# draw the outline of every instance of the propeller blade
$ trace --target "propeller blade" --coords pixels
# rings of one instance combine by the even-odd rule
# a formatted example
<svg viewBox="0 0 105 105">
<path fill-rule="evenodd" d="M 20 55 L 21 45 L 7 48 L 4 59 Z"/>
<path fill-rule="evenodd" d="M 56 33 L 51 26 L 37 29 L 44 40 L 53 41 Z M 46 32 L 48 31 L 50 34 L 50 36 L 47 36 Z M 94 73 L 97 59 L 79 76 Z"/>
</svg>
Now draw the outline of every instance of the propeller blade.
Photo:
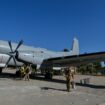
<svg viewBox="0 0 105 105">
<path fill-rule="evenodd" d="M 6 63 L 5 68 L 7 67 L 12 57 L 13 59 L 13 60 L 17 70 L 18 70 L 18 68 L 15 56 L 19 53 L 18 52 L 17 49 L 23 44 L 23 40 L 21 40 L 18 44 L 15 50 L 13 52 L 11 41 L 8 41 L 8 42 L 11 52 L 8 53 L 9 56 L 10 54 L 10 56 Z"/>
<path fill-rule="evenodd" d="M 12 56 L 11 55 L 6 63 L 5 68 L 8 66 L 10 59 L 11 61 Z"/>
<path fill-rule="evenodd" d="M 23 44 L 23 40 L 21 40 L 16 48 L 14 52 L 16 52 L 19 47 Z"/>
<path fill-rule="evenodd" d="M 11 46 L 11 41 L 7 42 L 9 43 L 9 45 L 11 52 L 13 52 L 12 45 Z"/>
<path fill-rule="evenodd" d="M 18 69 L 15 57 L 13 55 L 14 64 L 15 62 L 16 69 Z"/>
</svg>

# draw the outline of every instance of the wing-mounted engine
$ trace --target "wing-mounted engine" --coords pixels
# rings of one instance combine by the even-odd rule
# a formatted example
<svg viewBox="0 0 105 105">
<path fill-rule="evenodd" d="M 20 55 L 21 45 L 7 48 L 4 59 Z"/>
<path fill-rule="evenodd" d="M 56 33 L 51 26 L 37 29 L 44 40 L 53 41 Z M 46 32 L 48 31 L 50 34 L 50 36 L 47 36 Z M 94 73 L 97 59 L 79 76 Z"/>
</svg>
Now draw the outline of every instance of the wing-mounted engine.
<svg viewBox="0 0 105 105">
<path fill-rule="evenodd" d="M 28 52 L 24 51 L 20 52 L 22 51 L 19 52 L 17 53 L 16 58 L 17 60 L 22 62 L 29 63 L 36 65 L 40 65 L 43 61 L 43 58 L 39 57 L 40 56 L 35 56 L 35 53 L 33 52 L 28 51 L 30 52 L 26 51 Z"/>
<path fill-rule="evenodd" d="M 9 63 L 11 60 L 12 58 L 17 69 L 18 71 L 17 64 L 16 57 L 15 57 L 17 53 L 19 48 L 23 43 L 22 39 L 18 44 L 15 50 L 13 50 L 12 46 L 11 41 L 8 41 L 9 46 L 10 48 L 10 52 L 7 53 L 7 54 L 9 57 L 5 65 L 5 69 L 9 64 Z"/>
<path fill-rule="evenodd" d="M 33 56 L 34 58 L 33 53 L 30 53 L 29 51 L 29 53 L 24 51 L 20 52 L 22 51 L 18 52 L 17 51 L 16 58 L 17 60 L 21 62 L 28 63 L 33 63 Z"/>
</svg>

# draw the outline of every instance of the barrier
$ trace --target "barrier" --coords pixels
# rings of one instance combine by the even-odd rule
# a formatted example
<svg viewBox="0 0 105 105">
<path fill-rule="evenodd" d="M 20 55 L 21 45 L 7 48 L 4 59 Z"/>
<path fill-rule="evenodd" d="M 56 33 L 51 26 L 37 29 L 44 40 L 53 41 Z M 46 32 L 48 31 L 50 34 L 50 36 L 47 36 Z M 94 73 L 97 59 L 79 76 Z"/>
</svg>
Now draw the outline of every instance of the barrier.
<svg viewBox="0 0 105 105">
<path fill-rule="evenodd" d="M 90 82 L 90 78 L 84 78 L 86 79 L 82 79 L 81 78 L 80 83 L 86 85 L 84 84 L 89 84 Z"/>
</svg>

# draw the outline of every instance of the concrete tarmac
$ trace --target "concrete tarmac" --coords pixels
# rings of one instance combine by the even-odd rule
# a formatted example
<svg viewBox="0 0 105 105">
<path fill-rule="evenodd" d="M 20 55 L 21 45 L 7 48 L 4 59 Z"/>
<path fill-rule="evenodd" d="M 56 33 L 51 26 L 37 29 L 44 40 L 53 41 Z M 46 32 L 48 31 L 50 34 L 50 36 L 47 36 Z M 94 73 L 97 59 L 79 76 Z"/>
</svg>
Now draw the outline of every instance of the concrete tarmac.
<svg viewBox="0 0 105 105">
<path fill-rule="evenodd" d="M 72 92 L 67 92 L 66 89 L 65 78 L 62 76 L 55 76 L 53 81 L 47 81 L 40 77 L 41 78 L 32 79 L 29 81 L 20 80 L 19 78 L 15 78 L 9 73 L 13 73 L 16 71 L 10 70 L 5 70 L 3 74 L 3 75 L 0 76 L 0 105 L 105 105 L 105 77 L 86 76 L 78 75 L 74 76 L 76 77 L 76 89 L 70 91 Z M 87 84 L 81 84 L 80 81 L 82 79 L 86 79 L 84 78 L 89 78 L 89 83 Z"/>
</svg>

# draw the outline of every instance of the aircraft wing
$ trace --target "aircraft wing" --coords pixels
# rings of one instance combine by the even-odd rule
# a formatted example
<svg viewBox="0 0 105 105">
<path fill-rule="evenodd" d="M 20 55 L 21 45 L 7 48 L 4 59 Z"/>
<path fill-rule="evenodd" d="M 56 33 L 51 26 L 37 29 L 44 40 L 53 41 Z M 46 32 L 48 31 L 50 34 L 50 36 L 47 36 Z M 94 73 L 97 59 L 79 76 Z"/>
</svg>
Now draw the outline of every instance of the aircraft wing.
<svg viewBox="0 0 105 105">
<path fill-rule="evenodd" d="M 53 58 L 47 59 L 46 62 L 51 62 L 47 64 L 50 64 L 51 66 L 51 64 L 55 66 L 55 65 L 58 66 L 71 66 L 69 65 L 74 66 L 78 66 L 83 64 L 87 64 L 93 62 L 98 62 L 105 61 L 105 52 L 97 52 L 95 53 L 81 54 L 80 55 L 68 56 Z"/>
</svg>

